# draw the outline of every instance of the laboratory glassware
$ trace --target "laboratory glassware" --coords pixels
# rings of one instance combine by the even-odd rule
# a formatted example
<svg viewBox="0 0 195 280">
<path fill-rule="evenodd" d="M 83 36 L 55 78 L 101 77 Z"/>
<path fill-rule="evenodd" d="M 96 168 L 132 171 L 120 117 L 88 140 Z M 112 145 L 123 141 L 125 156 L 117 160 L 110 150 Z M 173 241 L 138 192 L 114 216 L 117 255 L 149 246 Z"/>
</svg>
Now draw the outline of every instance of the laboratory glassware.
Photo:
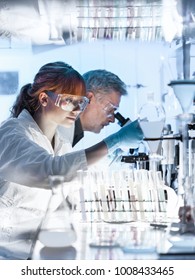
<svg viewBox="0 0 195 280">
<path fill-rule="evenodd" d="M 160 104 L 156 103 L 154 99 L 154 93 L 150 91 L 147 95 L 147 102 L 140 108 L 138 116 L 139 124 L 143 132 L 145 139 L 147 139 L 147 142 L 149 150 L 149 168 L 151 172 L 151 178 L 150 183 L 153 187 L 152 188 L 152 194 L 151 194 L 154 212 L 153 218 L 155 222 L 157 218 L 157 212 L 159 212 L 159 202 L 157 181 L 156 174 L 158 170 L 158 166 L 160 161 L 162 157 L 159 152 L 159 147 L 163 130 L 165 123 L 165 112 L 163 108 Z"/>
<path fill-rule="evenodd" d="M 68 201 L 64 194 L 63 188 L 64 186 L 64 176 L 60 176 L 56 175 L 57 176 L 50 176 L 49 179 L 52 192 L 48 205 L 47 209 L 40 226 L 37 238 L 44 246 L 49 247 L 67 247 L 72 245 L 76 241 L 77 237 L 72 221 L 72 212 L 71 205 Z"/>
<path fill-rule="evenodd" d="M 174 93 L 178 100 L 181 106 L 183 113 L 177 116 L 179 126 L 181 135 L 179 158 L 180 163 L 179 163 L 178 186 L 178 197 L 177 214 L 176 221 L 178 221 L 178 212 L 181 206 L 184 209 L 189 206 L 194 210 L 194 187 L 192 184 L 192 177 L 190 171 L 191 167 L 189 161 L 190 157 L 189 152 L 189 135 L 188 124 L 192 121 L 193 115 L 190 111 L 192 108 L 193 102 L 195 95 L 195 80 L 175 80 L 170 82 L 169 86 L 173 88 Z M 174 232 L 174 236 L 170 239 L 174 242 L 176 233 L 179 235 L 194 233 L 194 226 L 190 223 L 188 223 L 184 213 L 181 219 L 178 223 L 172 223 L 169 231 L 170 235 Z M 181 237 L 181 245 L 184 240 Z M 191 215 L 194 216 L 193 210 Z"/>
</svg>

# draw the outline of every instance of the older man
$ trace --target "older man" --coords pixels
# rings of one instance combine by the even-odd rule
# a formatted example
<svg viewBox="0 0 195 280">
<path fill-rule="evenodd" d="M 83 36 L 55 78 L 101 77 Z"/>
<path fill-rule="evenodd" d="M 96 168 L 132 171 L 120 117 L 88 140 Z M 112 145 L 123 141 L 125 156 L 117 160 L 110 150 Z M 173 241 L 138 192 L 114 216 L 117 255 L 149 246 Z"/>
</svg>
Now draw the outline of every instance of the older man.
<svg viewBox="0 0 195 280">
<path fill-rule="evenodd" d="M 84 136 L 84 131 L 98 133 L 106 126 L 115 121 L 114 113 L 118 109 L 122 95 L 127 95 L 127 91 L 125 83 L 116 75 L 114 73 L 104 70 L 99 69 L 97 70 L 92 70 L 87 72 L 83 75 L 86 85 L 88 98 L 90 99 L 89 105 L 76 122 L 75 126 L 74 135 L 72 141 L 74 147 Z"/>
</svg>

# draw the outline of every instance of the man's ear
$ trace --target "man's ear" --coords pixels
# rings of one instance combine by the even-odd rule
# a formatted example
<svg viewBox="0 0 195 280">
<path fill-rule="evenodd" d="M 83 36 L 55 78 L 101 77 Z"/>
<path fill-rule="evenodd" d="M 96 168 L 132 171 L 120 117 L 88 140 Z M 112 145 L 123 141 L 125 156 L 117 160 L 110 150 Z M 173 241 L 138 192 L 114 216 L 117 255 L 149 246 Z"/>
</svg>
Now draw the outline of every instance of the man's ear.
<svg viewBox="0 0 195 280">
<path fill-rule="evenodd" d="M 41 105 L 45 107 L 46 105 L 47 107 L 48 101 L 48 97 L 46 93 L 45 92 L 41 92 L 39 95 L 39 101 Z"/>
<path fill-rule="evenodd" d="M 91 102 L 91 99 L 95 97 L 94 93 L 90 91 L 88 93 L 87 91 L 87 96 Z"/>
</svg>

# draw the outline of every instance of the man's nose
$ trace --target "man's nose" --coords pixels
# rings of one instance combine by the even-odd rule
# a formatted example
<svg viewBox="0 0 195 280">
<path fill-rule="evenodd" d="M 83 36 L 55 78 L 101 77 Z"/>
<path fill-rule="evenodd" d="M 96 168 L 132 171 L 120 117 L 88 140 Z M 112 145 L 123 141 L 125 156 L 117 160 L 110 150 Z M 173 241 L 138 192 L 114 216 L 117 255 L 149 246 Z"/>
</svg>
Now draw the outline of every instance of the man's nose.
<svg viewBox="0 0 195 280">
<path fill-rule="evenodd" d="M 109 116 L 109 121 L 110 123 L 114 123 L 115 122 L 115 118 L 113 113 L 112 115 Z"/>
</svg>

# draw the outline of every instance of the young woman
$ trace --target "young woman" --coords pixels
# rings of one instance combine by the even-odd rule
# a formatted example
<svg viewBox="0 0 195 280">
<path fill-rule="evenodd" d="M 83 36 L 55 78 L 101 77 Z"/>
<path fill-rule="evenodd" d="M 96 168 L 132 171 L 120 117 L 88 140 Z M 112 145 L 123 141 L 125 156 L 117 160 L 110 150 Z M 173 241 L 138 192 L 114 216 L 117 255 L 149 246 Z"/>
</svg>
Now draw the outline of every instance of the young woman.
<svg viewBox="0 0 195 280">
<path fill-rule="evenodd" d="M 61 136 L 61 130 L 65 127 L 70 127 L 87 106 L 89 100 L 86 96 L 86 89 L 84 81 L 81 75 L 69 65 L 58 60 L 57 62 L 49 63 L 41 67 L 34 79 L 33 83 L 23 86 L 11 111 L 11 117 L 0 125 L 0 215 L 1 227 L 6 228 L 6 231 L 1 231 L 0 236 L 5 241 L 11 240 L 14 228 L 23 223 L 34 230 L 37 226 L 46 209 L 49 197 L 51 193 L 48 181 L 48 176 L 53 175 L 63 175 L 67 182 L 73 178 L 78 170 L 86 170 L 88 166 L 106 155 L 108 152 L 124 143 L 131 144 L 137 143 L 142 139 L 142 135 L 141 131 L 136 123 L 133 124 L 108 137 L 103 141 L 85 150 L 71 152 L 71 144 Z M 33 224 L 32 219 L 39 221 Z"/>
</svg>

